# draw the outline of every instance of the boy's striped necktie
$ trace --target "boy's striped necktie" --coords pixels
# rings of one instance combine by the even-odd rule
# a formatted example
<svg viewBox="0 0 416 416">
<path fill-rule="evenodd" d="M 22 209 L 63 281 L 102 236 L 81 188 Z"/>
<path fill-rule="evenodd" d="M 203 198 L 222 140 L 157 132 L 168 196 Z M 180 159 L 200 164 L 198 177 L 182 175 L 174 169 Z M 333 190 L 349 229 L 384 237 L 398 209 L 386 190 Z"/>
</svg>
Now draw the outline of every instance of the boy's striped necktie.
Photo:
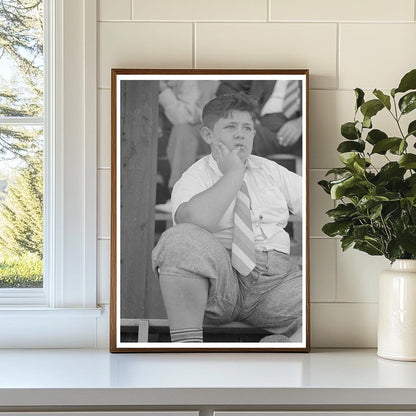
<svg viewBox="0 0 416 416">
<path fill-rule="evenodd" d="M 296 112 L 300 110 L 300 102 L 301 104 L 300 96 L 300 92 L 299 82 L 296 80 L 292 80 L 287 83 L 285 95 L 283 101 L 283 113 L 287 118 L 291 118 Z"/>
<path fill-rule="evenodd" d="M 234 223 L 231 261 L 232 259 L 232 265 L 241 275 L 246 276 L 255 268 L 255 253 L 254 238 L 250 210 L 250 199 L 246 183 L 244 182 L 237 195 L 234 211 Z"/>
</svg>

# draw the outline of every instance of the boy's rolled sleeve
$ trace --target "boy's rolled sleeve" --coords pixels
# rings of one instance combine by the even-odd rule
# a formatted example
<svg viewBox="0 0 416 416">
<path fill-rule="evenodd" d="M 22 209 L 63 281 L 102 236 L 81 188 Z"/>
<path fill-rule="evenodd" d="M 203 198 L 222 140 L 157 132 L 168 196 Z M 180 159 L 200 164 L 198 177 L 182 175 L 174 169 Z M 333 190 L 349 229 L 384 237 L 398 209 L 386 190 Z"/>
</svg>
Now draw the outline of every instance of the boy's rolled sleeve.
<svg viewBox="0 0 416 416">
<path fill-rule="evenodd" d="M 173 224 L 177 225 L 176 224 L 175 216 L 176 212 L 180 205 L 184 203 L 189 201 L 192 197 L 202 192 L 208 188 L 206 182 L 203 178 L 199 173 L 197 169 L 190 169 L 183 174 L 181 178 L 177 181 L 173 188 L 171 197 L 172 207 L 172 216 Z"/>
</svg>

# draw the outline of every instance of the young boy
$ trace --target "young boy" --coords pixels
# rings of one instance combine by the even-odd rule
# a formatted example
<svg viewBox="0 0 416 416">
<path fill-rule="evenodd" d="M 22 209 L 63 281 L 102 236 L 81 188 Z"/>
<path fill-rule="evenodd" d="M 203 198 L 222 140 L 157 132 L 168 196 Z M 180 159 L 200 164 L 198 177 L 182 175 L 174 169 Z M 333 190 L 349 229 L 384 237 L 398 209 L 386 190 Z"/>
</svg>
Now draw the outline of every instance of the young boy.
<svg viewBox="0 0 416 416">
<path fill-rule="evenodd" d="M 159 277 L 163 297 L 168 316 L 172 342 L 202 342 L 203 322 L 219 324 L 235 321 L 246 322 L 274 333 L 261 340 L 267 342 L 300 342 L 302 338 L 302 273 L 289 257 L 290 239 L 284 229 L 288 222 L 289 211 L 300 216 L 302 212 L 302 184 L 301 177 L 264 158 L 251 155 L 255 133 L 256 105 L 250 97 L 241 93 L 219 96 L 204 106 L 202 117 L 203 121 L 202 138 L 211 146 L 211 154 L 194 163 L 182 176 L 173 189 L 172 198 L 174 226 L 163 234 L 153 252 L 153 266 Z"/>
</svg>

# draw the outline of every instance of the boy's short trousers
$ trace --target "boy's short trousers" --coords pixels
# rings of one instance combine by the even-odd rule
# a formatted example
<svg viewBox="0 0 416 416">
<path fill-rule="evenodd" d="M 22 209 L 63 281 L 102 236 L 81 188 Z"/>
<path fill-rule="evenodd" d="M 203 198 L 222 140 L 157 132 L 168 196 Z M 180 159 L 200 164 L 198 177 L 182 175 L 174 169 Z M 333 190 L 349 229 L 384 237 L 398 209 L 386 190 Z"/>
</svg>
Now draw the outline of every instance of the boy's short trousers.
<svg viewBox="0 0 416 416">
<path fill-rule="evenodd" d="M 166 231 L 161 237 L 152 254 L 153 269 L 156 275 L 196 278 L 209 278 L 208 300 L 205 312 L 204 322 L 212 324 L 221 324 L 234 321 L 239 321 L 263 328 L 273 333 L 290 337 L 302 325 L 302 272 L 287 254 L 274 251 L 256 252 L 256 268 L 247 276 L 241 276 L 231 265 L 230 250 L 225 249 L 217 239 L 209 232 L 197 226 L 190 224 L 180 224 Z"/>
</svg>

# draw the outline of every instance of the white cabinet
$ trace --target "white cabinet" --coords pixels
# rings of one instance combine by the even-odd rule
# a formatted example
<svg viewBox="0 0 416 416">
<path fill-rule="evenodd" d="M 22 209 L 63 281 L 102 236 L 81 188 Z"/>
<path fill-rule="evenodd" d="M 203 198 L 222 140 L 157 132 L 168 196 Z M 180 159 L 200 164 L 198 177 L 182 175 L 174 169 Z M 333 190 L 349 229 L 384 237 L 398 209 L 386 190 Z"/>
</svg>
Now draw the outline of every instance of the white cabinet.
<svg viewBox="0 0 416 416">
<path fill-rule="evenodd" d="M 317 350 L 309 354 L 301 353 L 204 354 L 200 353 L 184 354 L 110 354 L 105 350 L 0 350 L 0 416 L 354 416 L 416 416 L 416 362 L 397 362 L 378 358 L 375 350 Z"/>
<path fill-rule="evenodd" d="M 199 416 L 199 411 L 92 411 L 70 412 L 49 412 L 43 411 L 41 412 L 0 412 L 0 416 Z"/>
<path fill-rule="evenodd" d="M 283 412 L 275 411 L 217 411 L 219 412 L 214 412 L 213 416 L 416 416 L 416 412 L 402 412 L 398 411 L 384 412 L 365 412 L 355 411 L 343 412 L 331 411 L 301 412 L 281 411 Z"/>
</svg>

